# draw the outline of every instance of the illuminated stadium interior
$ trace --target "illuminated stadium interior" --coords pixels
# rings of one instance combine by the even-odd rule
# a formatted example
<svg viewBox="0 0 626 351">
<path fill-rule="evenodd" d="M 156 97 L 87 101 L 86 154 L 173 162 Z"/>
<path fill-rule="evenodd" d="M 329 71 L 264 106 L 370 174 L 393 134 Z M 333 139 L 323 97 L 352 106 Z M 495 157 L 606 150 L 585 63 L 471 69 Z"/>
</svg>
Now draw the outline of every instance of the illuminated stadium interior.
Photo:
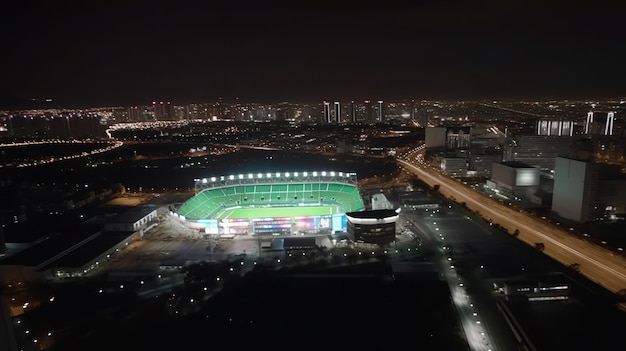
<svg viewBox="0 0 626 351">
<path fill-rule="evenodd" d="M 346 227 L 346 212 L 362 211 L 365 207 L 357 186 L 355 173 L 321 171 L 323 172 L 295 172 L 244 174 L 196 179 L 195 183 L 196 195 L 182 204 L 175 213 L 191 227 L 196 228 L 209 234 L 236 234 L 261 233 L 284 234 L 296 232 L 314 232 L 323 230 L 344 231 Z"/>
</svg>

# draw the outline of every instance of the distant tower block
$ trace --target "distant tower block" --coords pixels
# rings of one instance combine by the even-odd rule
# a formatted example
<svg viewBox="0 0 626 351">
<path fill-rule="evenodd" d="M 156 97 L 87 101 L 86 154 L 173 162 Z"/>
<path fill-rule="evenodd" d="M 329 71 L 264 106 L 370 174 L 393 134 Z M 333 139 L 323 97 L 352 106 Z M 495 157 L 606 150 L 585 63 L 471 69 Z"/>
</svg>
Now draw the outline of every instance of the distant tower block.
<svg viewBox="0 0 626 351">
<path fill-rule="evenodd" d="M 355 121 L 356 123 L 356 109 L 354 101 L 351 101 L 350 104 L 349 115 L 350 113 L 350 121 L 354 123 Z"/>
<path fill-rule="evenodd" d="M 590 130 L 590 128 L 593 124 L 593 117 L 594 113 L 591 111 L 587 113 L 587 118 L 585 126 L 585 134 L 589 134 Z"/>
<path fill-rule="evenodd" d="M 323 113 L 324 111 L 324 116 L 325 122 L 329 124 L 332 123 L 332 118 L 330 108 L 330 103 L 325 101 L 323 106 L 324 108 Z"/>
<path fill-rule="evenodd" d="M 574 128 L 574 121 L 565 121 L 559 120 L 555 121 L 541 120 L 537 122 L 537 135 L 554 136 L 572 136 Z"/>
<path fill-rule="evenodd" d="M 613 130 L 614 116 L 614 112 L 609 112 L 607 116 L 607 120 L 606 121 L 604 135 L 613 135 Z"/>
<path fill-rule="evenodd" d="M 587 115 L 587 118 L 585 126 L 585 134 L 600 134 L 599 126 L 595 126 L 594 121 L 594 112 L 590 111 Z M 613 135 L 614 119 L 615 112 L 608 112 L 604 127 L 603 134 L 608 136 L 609 135 Z"/>
<path fill-rule="evenodd" d="M 334 104 L 334 108 L 335 120 L 337 123 L 341 123 L 342 122 L 341 117 L 341 108 L 340 103 L 339 101 L 335 101 Z"/>
</svg>

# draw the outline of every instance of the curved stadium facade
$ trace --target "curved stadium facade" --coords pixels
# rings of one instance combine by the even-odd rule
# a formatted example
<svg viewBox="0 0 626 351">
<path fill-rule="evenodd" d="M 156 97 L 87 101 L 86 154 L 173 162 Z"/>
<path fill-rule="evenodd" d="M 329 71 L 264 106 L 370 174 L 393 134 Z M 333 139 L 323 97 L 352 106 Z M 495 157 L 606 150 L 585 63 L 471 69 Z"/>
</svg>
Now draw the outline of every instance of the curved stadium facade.
<svg viewBox="0 0 626 351">
<path fill-rule="evenodd" d="M 363 211 L 365 207 L 356 182 L 356 173 L 325 171 L 313 172 L 294 172 L 243 174 L 195 179 L 195 196 L 186 201 L 176 210 L 176 214 L 187 222 L 189 226 L 207 234 L 229 235 L 248 234 L 272 234 L 277 235 L 333 232 L 346 231 L 347 223 L 345 212 Z"/>
</svg>

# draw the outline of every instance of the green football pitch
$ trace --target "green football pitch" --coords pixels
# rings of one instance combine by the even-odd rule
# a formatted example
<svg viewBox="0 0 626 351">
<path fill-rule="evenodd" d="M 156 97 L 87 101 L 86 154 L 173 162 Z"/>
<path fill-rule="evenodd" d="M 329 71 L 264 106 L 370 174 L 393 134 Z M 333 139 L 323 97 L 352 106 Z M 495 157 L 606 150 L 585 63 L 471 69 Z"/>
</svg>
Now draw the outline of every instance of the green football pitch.
<svg viewBox="0 0 626 351">
<path fill-rule="evenodd" d="M 308 206 L 304 207 L 279 207 L 247 208 L 243 208 L 225 209 L 216 215 L 216 219 L 253 218 L 289 217 L 312 216 L 329 215 L 339 213 L 339 208 L 336 206 Z"/>
</svg>

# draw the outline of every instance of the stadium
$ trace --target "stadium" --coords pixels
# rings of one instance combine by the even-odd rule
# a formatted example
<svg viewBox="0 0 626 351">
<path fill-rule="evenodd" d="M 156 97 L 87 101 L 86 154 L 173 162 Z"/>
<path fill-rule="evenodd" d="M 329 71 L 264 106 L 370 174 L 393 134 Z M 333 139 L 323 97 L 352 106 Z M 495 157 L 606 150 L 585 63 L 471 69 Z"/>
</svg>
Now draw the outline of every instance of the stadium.
<svg viewBox="0 0 626 351">
<path fill-rule="evenodd" d="M 237 235 L 256 234 L 280 235 L 330 233 L 345 231 L 347 226 L 346 212 L 356 212 L 365 210 L 365 206 L 357 185 L 356 173 L 327 171 L 315 171 L 313 172 L 294 172 L 243 174 L 195 179 L 195 195 L 183 203 L 175 210 L 175 214 L 191 228 L 205 234 L 219 235 L 221 237 L 233 237 Z"/>
</svg>

